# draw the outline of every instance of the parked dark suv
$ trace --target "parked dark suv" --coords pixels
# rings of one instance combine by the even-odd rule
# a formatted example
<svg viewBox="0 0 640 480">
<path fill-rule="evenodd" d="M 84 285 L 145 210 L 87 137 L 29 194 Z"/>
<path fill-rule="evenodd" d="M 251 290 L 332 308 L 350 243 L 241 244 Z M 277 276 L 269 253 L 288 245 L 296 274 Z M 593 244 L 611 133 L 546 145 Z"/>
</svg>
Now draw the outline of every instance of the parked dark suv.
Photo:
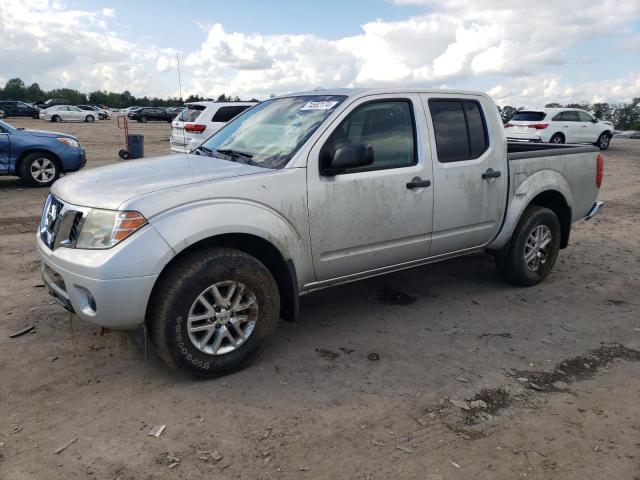
<svg viewBox="0 0 640 480">
<path fill-rule="evenodd" d="M 39 111 L 38 109 L 20 101 L 8 101 L 0 100 L 0 110 L 3 110 L 5 114 L 5 117 L 30 117 L 35 119 L 39 118 Z"/>
<path fill-rule="evenodd" d="M 143 123 L 149 121 L 164 121 L 171 122 L 177 113 L 167 111 L 165 108 L 157 107 L 142 107 L 142 108 L 130 111 L 128 114 L 129 119 L 138 121 Z"/>
</svg>

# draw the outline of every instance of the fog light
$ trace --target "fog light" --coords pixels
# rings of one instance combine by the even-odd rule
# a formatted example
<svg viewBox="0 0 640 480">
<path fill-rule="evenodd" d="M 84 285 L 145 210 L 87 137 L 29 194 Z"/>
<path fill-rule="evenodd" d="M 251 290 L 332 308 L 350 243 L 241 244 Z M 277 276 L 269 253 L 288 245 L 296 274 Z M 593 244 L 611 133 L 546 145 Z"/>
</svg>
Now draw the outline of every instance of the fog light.
<svg viewBox="0 0 640 480">
<path fill-rule="evenodd" d="M 78 304 L 80 309 L 84 314 L 92 316 L 96 314 L 97 308 L 96 302 L 93 296 L 86 288 L 76 285 L 75 288 L 77 296 Z"/>
</svg>

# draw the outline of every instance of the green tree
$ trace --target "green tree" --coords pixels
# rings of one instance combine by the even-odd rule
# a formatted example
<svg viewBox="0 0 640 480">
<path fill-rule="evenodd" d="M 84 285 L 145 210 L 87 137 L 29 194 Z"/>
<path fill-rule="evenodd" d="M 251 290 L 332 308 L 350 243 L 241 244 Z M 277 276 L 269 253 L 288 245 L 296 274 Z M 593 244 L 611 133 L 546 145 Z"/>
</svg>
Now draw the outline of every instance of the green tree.
<svg viewBox="0 0 640 480">
<path fill-rule="evenodd" d="M 45 94 L 39 85 L 39 84 L 34 82 L 30 86 L 26 88 L 24 96 L 24 100 L 31 102 L 35 102 L 45 100 Z"/>
<path fill-rule="evenodd" d="M 503 107 L 498 107 L 499 112 L 502 119 L 503 123 L 506 123 L 511 120 L 518 110 L 522 110 L 522 106 L 518 109 L 508 105 Z"/>
<path fill-rule="evenodd" d="M 24 99 L 26 90 L 24 82 L 19 78 L 12 78 L 7 81 L 4 88 L 4 98 L 12 100 L 19 100 Z"/>
</svg>

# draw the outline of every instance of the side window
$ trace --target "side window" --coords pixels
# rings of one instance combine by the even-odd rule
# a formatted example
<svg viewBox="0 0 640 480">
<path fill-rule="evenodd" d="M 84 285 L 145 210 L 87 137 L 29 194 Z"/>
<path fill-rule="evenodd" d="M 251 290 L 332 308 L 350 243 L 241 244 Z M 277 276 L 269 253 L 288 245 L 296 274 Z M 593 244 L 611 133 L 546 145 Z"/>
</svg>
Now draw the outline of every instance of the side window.
<svg viewBox="0 0 640 480">
<path fill-rule="evenodd" d="M 463 101 L 466 116 L 469 135 L 469 140 L 470 154 L 471 158 L 477 158 L 483 154 L 488 148 L 488 136 L 484 118 L 479 103 L 475 102 Z"/>
<path fill-rule="evenodd" d="M 225 123 L 229 121 L 249 107 L 247 106 L 229 106 L 227 107 L 220 107 L 215 113 L 212 119 L 212 122 L 223 122 Z"/>
<path fill-rule="evenodd" d="M 567 111 L 562 113 L 562 118 L 561 116 L 562 121 L 579 121 L 578 113 L 574 111 Z"/>
<path fill-rule="evenodd" d="M 581 122 L 592 122 L 593 118 L 592 116 L 585 112 L 579 111 L 575 113 L 579 114 L 578 115 L 580 123 Z"/>
<path fill-rule="evenodd" d="M 428 104 L 433 122 L 438 160 L 444 163 L 468 160 L 478 158 L 487 150 L 489 145 L 486 124 L 479 102 L 473 101 L 431 99 Z"/>
<path fill-rule="evenodd" d="M 412 104 L 407 100 L 392 100 L 388 101 L 375 101 L 358 106 L 344 119 L 331 135 L 323 147 L 321 153 L 322 164 L 328 163 L 326 156 L 332 156 L 336 149 L 347 144 L 365 144 L 372 147 L 374 160 L 371 165 L 348 170 L 346 173 L 371 170 L 404 167 L 416 164 L 415 127 L 412 111 Z"/>
</svg>

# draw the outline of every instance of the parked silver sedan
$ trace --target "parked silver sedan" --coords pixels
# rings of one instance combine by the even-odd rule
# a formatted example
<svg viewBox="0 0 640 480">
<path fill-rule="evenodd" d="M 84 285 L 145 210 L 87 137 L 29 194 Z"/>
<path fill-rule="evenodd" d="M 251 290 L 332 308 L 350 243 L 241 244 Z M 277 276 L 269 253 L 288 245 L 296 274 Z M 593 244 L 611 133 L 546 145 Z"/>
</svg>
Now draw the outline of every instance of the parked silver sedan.
<svg viewBox="0 0 640 480">
<path fill-rule="evenodd" d="M 59 123 L 65 121 L 89 122 L 90 123 L 95 121 L 97 116 L 97 112 L 84 111 L 74 106 L 64 105 L 57 105 L 59 106 L 54 106 L 40 112 L 40 119 Z"/>
</svg>

